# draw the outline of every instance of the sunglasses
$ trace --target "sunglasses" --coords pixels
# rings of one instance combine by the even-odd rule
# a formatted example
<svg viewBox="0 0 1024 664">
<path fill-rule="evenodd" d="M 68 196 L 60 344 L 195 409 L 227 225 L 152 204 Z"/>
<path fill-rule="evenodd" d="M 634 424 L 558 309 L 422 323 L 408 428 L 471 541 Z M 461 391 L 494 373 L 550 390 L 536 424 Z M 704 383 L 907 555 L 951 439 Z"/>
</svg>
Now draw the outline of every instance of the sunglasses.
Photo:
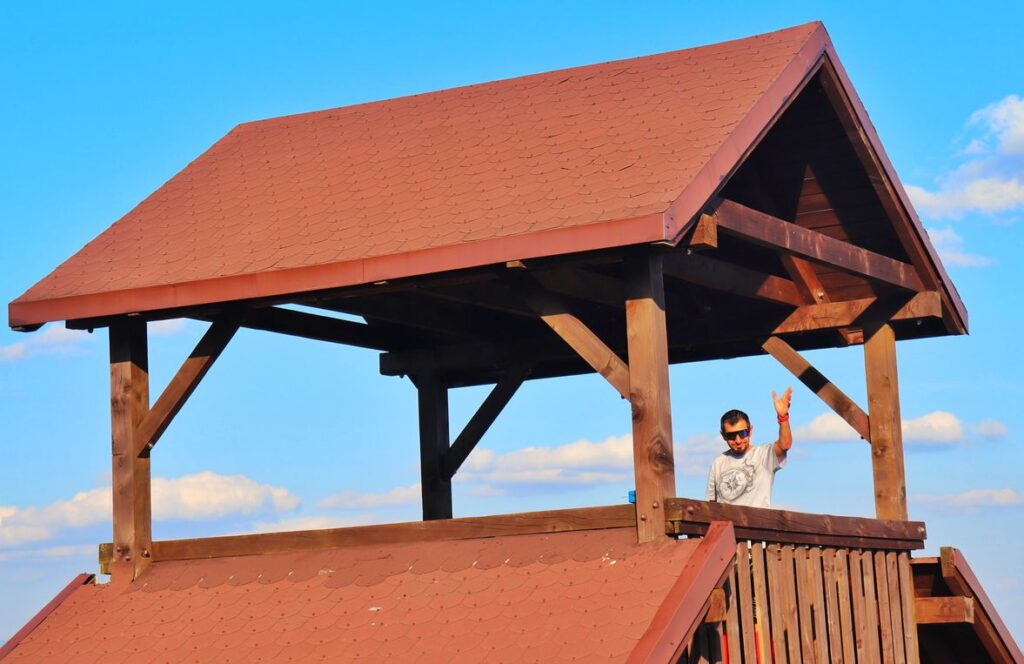
<svg viewBox="0 0 1024 664">
<path fill-rule="evenodd" d="M 746 438 L 750 432 L 750 428 L 747 428 L 736 431 L 730 432 L 722 432 L 723 437 L 728 441 L 735 440 L 739 438 Z"/>
</svg>

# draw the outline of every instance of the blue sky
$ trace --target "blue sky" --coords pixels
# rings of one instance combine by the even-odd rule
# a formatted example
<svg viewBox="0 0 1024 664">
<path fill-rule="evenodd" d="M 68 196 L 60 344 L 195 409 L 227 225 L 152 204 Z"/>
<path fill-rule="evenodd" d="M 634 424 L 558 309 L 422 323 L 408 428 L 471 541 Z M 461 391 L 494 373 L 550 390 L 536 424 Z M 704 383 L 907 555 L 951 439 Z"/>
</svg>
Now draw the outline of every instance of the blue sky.
<svg viewBox="0 0 1024 664">
<path fill-rule="evenodd" d="M 929 523 L 929 552 L 949 543 L 963 550 L 1018 639 L 1024 638 L 1024 575 L 1013 552 L 1024 549 L 1024 490 L 1015 415 L 1024 394 L 1018 335 L 1024 270 L 1016 257 L 1024 235 L 1024 80 L 1020 6 L 980 2 L 941 12 L 931 3 L 838 3 L 811 8 L 783 1 L 716 8 L 709 3 L 521 3 L 448 5 L 308 3 L 290 8 L 248 3 L 5 3 L 0 10 L 0 123 L 4 158 L 0 163 L 0 299 L 9 302 L 140 201 L 239 122 L 694 46 L 821 19 L 970 311 L 971 336 L 900 343 L 899 359 L 911 517 Z M 243 330 L 166 433 L 153 457 L 157 538 L 415 519 L 418 515 L 415 393 L 408 381 L 377 376 L 375 353 Z M 10 635 L 78 571 L 95 571 L 95 544 L 109 540 L 109 430 L 106 334 L 73 334 L 53 324 L 29 336 L 8 331 L 0 328 L 0 588 L 0 641 Z M 457 516 L 621 502 L 632 485 L 628 451 L 629 409 L 601 379 L 591 376 L 527 383 L 473 455 L 454 496 Z M 671 377 L 679 495 L 701 497 L 719 413 L 734 406 L 750 411 L 762 443 L 772 440 L 771 392 L 793 383 L 788 373 L 768 357 L 673 367 Z M 796 384 L 792 412 L 797 434 L 790 462 L 777 480 L 775 500 L 786 507 L 839 514 L 873 514 L 869 449 L 835 424 L 814 396 Z M 204 330 L 199 323 L 170 322 L 151 329 L 152 391 L 157 393 Z M 863 404 L 863 353 L 852 348 L 808 354 L 819 368 Z M 453 432 L 467 419 L 486 392 L 471 388 L 452 393 Z"/>
</svg>

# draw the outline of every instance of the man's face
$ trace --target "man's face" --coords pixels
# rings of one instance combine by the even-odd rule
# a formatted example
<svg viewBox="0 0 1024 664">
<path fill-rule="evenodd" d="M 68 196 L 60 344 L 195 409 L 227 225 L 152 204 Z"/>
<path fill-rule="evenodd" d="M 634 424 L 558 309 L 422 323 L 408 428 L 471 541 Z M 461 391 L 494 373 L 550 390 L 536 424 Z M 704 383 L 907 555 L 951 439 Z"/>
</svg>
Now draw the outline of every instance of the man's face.
<svg viewBox="0 0 1024 664">
<path fill-rule="evenodd" d="M 733 451 L 741 454 L 746 452 L 750 448 L 752 433 L 752 426 L 746 421 L 741 419 L 736 424 L 729 424 L 727 423 L 722 426 L 722 436 Z"/>
</svg>

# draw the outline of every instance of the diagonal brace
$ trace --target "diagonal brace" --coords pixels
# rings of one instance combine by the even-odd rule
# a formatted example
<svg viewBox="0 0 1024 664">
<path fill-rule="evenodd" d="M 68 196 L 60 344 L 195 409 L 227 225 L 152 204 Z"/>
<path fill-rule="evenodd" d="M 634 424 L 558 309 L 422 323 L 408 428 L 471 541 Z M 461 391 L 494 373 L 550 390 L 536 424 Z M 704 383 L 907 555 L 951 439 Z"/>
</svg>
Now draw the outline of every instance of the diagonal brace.
<svg viewBox="0 0 1024 664">
<path fill-rule="evenodd" d="M 453 443 L 443 459 L 443 471 L 448 480 L 452 478 L 513 396 L 532 371 L 532 367 L 525 365 L 515 365 L 497 383 Z"/>
<path fill-rule="evenodd" d="M 148 456 L 151 450 L 224 349 L 239 327 L 238 320 L 219 320 L 212 323 L 210 327 L 160 395 L 156 402 L 136 428 L 134 439 L 136 456 Z"/>
<path fill-rule="evenodd" d="M 568 344 L 584 360 L 597 372 L 601 374 L 624 399 L 630 399 L 630 377 L 628 365 L 576 316 L 572 314 L 566 304 L 560 301 L 551 294 L 536 288 L 527 288 L 523 294 L 528 304 L 546 324 Z"/>
<path fill-rule="evenodd" d="M 772 336 L 767 339 L 762 348 L 777 360 L 841 417 L 865 440 L 870 440 L 868 415 L 849 397 L 831 382 L 788 344 L 780 338 Z"/>
</svg>

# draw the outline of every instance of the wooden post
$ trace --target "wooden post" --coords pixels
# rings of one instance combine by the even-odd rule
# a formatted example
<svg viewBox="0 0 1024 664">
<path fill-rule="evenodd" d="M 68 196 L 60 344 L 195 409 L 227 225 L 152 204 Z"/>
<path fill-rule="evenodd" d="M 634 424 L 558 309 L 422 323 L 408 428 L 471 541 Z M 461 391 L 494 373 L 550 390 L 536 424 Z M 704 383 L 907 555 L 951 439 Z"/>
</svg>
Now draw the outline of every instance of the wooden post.
<svg viewBox="0 0 1024 664">
<path fill-rule="evenodd" d="M 109 330 L 110 350 L 113 517 L 113 536 L 114 556 L 111 572 L 115 583 L 127 583 L 138 577 L 149 564 L 152 549 L 150 463 L 148 450 L 141 454 L 136 453 L 135 430 L 148 411 L 149 403 L 147 342 L 145 320 L 130 318 L 112 323 Z"/>
<path fill-rule="evenodd" d="M 451 481 L 444 471 L 444 461 L 449 449 L 448 390 L 432 372 L 417 377 L 416 382 L 418 390 L 421 481 L 423 520 L 452 519 L 452 500 Z"/>
<path fill-rule="evenodd" d="M 864 348 L 868 405 L 869 426 L 874 484 L 876 515 L 879 519 L 908 520 L 896 357 L 894 332 L 888 323 L 879 323 L 864 328 L 865 339 Z"/>
<path fill-rule="evenodd" d="M 634 462 L 638 540 L 642 543 L 665 537 L 665 500 L 675 497 L 675 485 L 668 371 L 668 351 L 662 264 L 661 256 L 642 256 L 630 260 L 627 265 L 626 315 Z"/>
</svg>

